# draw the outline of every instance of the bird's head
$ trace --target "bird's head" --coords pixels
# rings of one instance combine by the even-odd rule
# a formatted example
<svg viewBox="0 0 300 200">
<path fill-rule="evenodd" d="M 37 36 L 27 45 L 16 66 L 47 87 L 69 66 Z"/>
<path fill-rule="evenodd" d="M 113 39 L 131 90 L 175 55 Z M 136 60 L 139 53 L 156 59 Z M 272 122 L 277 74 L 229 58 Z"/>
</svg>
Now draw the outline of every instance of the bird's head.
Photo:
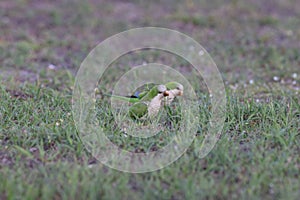
<svg viewBox="0 0 300 200">
<path fill-rule="evenodd" d="M 174 82 L 169 82 L 166 84 L 165 85 L 168 91 L 172 91 L 173 94 L 177 96 L 182 96 L 183 94 L 183 85 L 177 82 L 173 81 Z"/>
<path fill-rule="evenodd" d="M 157 88 L 158 93 L 163 94 L 165 96 L 169 96 L 169 92 L 167 91 L 167 87 L 164 85 L 158 85 Z"/>
</svg>

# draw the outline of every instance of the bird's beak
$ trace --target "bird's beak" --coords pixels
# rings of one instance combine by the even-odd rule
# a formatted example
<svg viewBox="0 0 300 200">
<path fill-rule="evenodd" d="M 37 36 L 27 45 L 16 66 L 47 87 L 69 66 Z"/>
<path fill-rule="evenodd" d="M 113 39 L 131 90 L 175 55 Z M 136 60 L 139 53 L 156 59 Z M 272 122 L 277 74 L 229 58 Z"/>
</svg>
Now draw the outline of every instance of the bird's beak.
<svg viewBox="0 0 300 200">
<path fill-rule="evenodd" d="M 180 91 L 178 95 L 181 96 L 183 96 L 183 91 Z"/>
<path fill-rule="evenodd" d="M 169 91 L 166 91 L 162 94 L 165 96 L 169 96 Z"/>
</svg>

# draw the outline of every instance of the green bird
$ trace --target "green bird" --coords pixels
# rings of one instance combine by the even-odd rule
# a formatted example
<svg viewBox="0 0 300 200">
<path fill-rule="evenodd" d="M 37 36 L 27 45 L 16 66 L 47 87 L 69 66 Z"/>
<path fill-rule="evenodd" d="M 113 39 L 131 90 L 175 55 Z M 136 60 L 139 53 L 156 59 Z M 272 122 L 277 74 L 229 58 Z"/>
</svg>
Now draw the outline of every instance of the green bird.
<svg viewBox="0 0 300 200">
<path fill-rule="evenodd" d="M 139 100 L 139 102 L 134 103 L 129 109 L 129 116 L 134 119 L 141 119 L 145 117 L 151 117 L 149 118 L 155 117 L 158 113 L 160 109 L 163 98 L 169 95 L 169 93 L 165 85 L 158 85 L 156 86 L 155 86 Z"/>
<path fill-rule="evenodd" d="M 140 87 L 130 96 L 126 96 L 110 95 L 106 95 L 111 97 L 114 99 L 130 102 L 128 103 L 135 103 L 140 102 L 140 100 L 148 94 L 150 90 L 156 86 L 158 86 L 158 84 L 150 83 L 148 83 Z M 165 84 L 166 87 L 169 92 L 169 96 L 165 99 L 164 100 L 164 104 L 168 105 L 178 96 L 182 96 L 183 94 L 183 85 L 177 82 L 173 81 Z"/>
<path fill-rule="evenodd" d="M 174 98 L 178 96 L 182 96 L 183 94 L 183 89 L 184 89 L 183 85 L 177 82 L 173 81 L 165 84 L 165 85 L 167 89 L 170 93 L 170 94 L 167 98 L 167 99 L 170 104 L 174 99 Z M 142 99 L 149 91 L 152 88 L 158 84 L 150 83 L 149 83 L 137 89 L 133 95 L 127 97 L 132 99 L 132 101 L 137 101 L 137 99 Z"/>
</svg>

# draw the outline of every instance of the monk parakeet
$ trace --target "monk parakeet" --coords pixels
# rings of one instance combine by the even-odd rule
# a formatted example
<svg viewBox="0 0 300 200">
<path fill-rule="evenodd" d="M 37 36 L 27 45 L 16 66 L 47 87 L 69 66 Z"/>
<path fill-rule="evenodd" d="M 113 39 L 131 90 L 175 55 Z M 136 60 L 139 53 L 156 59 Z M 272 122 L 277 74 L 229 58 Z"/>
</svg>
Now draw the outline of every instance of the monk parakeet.
<svg viewBox="0 0 300 200">
<path fill-rule="evenodd" d="M 183 89 L 184 89 L 182 84 L 181 84 L 177 82 L 173 81 L 165 84 L 165 85 L 167 89 L 170 93 L 171 94 L 167 97 L 167 101 L 169 105 L 172 101 L 173 101 L 176 96 L 182 96 L 183 94 Z M 133 95 L 129 96 L 129 98 L 141 99 L 148 93 L 150 89 L 154 87 L 157 84 L 151 83 L 149 83 L 137 89 Z M 135 101 L 137 100 L 133 100 L 131 101 Z"/>
<path fill-rule="evenodd" d="M 141 98 L 139 102 L 133 104 L 129 109 L 129 116 L 134 119 L 138 119 L 146 117 L 146 116 L 151 118 L 157 115 L 160 109 L 162 102 L 163 98 L 169 95 L 169 93 L 165 85 L 158 85 L 153 87 L 150 91 Z"/>
<path fill-rule="evenodd" d="M 150 90 L 156 86 L 158 86 L 158 84 L 150 83 L 148 83 L 140 87 L 130 96 L 125 96 L 127 97 L 115 95 L 109 95 L 113 98 L 119 100 L 126 101 L 132 103 L 134 103 L 138 102 L 149 93 Z M 183 94 L 183 85 L 177 82 L 173 81 L 165 84 L 166 87 L 169 92 L 169 96 L 165 99 L 164 98 L 164 102 L 166 105 L 170 105 L 170 104 L 174 99 L 177 96 L 182 96 Z"/>
</svg>

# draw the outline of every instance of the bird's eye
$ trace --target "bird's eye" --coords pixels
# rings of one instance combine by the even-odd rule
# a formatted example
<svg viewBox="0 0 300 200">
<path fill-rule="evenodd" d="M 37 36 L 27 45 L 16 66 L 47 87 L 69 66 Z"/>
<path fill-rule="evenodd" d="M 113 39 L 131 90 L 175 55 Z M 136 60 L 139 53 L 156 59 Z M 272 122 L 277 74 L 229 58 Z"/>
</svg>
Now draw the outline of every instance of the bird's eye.
<svg viewBox="0 0 300 200">
<path fill-rule="evenodd" d="M 183 86 L 181 85 L 179 85 L 175 88 L 178 90 L 183 90 Z"/>
<path fill-rule="evenodd" d="M 159 85 L 157 88 L 159 93 L 164 93 L 162 92 L 166 91 L 166 87 L 163 85 Z"/>
</svg>

